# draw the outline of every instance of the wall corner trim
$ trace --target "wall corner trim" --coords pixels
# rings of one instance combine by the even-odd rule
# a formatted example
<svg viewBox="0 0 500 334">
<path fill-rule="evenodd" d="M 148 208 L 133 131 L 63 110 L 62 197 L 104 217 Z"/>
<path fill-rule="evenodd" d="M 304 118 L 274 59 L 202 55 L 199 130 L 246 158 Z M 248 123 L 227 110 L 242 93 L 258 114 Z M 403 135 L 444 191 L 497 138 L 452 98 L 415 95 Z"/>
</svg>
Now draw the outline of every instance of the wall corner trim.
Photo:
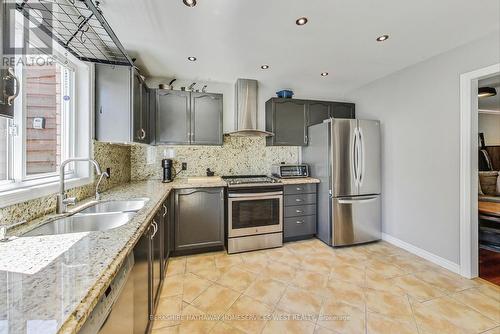
<svg viewBox="0 0 500 334">
<path fill-rule="evenodd" d="M 455 273 L 460 274 L 460 265 L 443 258 L 406 242 L 382 232 L 382 240 L 387 241 L 387 242 L 405 250 L 429 261 L 451 271 Z"/>
</svg>

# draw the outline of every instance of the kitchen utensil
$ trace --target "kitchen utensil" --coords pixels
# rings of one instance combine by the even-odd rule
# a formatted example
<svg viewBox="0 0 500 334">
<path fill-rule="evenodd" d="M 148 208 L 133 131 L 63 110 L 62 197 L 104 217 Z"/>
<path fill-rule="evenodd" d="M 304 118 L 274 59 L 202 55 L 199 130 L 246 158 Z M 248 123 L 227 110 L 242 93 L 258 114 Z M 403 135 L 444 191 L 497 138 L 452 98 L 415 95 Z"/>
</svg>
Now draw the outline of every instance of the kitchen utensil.
<svg viewBox="0 0 500 334">
<path fill-rule="evenodd" d="M 193 91 L 193 87 L 197 84 L 195 83 L 193 83 L 187 87 L 187 91 Z"/>
<path fill-rule="evenodd" d="M 172 84 L 176 81 L 176 79 L 172 79 L 169 83 L 168 85 L 163 84 L 159 84 L 159 89 L 173 90 L 174 88 Z"/>
<path fill-rule="evenodd" d="M 207 85 L 204 85 L 202 89 L 201 90 L 202 93 L 205 93 L 206 91 Z"/>
<path fill-rule="evenodd" d="M 293 91 L 284 89 L 286 90 L 281 90 L 277 92 L 276 93 L 278 98 L 292 98 L 293 94 L 294 95 Z"/>
</svg>

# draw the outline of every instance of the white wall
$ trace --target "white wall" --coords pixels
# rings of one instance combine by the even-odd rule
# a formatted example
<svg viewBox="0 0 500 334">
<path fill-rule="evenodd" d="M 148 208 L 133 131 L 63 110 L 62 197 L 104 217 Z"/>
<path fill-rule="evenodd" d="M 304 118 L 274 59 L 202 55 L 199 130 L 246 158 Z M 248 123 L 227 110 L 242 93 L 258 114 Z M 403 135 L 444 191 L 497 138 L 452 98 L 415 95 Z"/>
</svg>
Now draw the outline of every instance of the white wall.
<svg viewBox="0 0 500 334">
<path fill-rule="evenodd" d="M 500 58 L 500 31 L 476 41 L 432 58 L 369 84 L 348 94 L 349 99 L 356 101 L 357 117 L 381 120 L 383 143 L 383 231 L 393 237 L 420 248 L 454 263 L 459 264 L 459 147 L 460 131 L 459 78 L 460 74 L 498 63 Z"/>
<path fill-rule="evenodd" d="M 485 143 L 486 145 L 491 146 L 500 145 L 500 113 L 498 114 L 479 114 L 478 124 L 479 132 L 484 133 Z"/>
</svg>

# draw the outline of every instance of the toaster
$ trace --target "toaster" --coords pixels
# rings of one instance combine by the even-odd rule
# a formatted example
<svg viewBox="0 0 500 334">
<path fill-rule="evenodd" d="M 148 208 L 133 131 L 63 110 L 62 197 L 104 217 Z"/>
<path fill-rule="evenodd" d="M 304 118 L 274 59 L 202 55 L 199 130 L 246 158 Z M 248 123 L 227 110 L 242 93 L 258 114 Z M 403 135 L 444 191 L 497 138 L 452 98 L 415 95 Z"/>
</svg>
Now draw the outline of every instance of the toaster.
<svg viewBox="0 0 500 334">
<path fill-rule="evenodd" d="M 309 169 L 308 165 L 304 164 L 281 164 L 277 165 L 273 165 L 271 170 L 272 176 L 280 178 L 296 178 L 309 177 Z"/>
</svg>

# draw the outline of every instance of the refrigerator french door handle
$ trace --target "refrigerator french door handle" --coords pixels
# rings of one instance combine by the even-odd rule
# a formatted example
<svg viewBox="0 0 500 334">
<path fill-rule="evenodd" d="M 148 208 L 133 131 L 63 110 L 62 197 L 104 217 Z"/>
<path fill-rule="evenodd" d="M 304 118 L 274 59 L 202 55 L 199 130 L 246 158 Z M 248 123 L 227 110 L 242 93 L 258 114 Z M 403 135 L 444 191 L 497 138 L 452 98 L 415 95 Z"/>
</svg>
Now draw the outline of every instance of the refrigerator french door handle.
<svg viewBox="0 0 500 334">
<path fill-rule="evenodd" d="M 353 163 L 352 164 L 352 172 L 354 176 L 354 181 L 356 188 L 358 185 L 358 137 L 357 128 L 354 129 L 353 138 L 352 158 Z"/>
<path fill-rule="evenodd" d="M 359 139 L 359 170 L 358 174 L 359 180 L 359 185 L 362 186 L 364 177 L 365 167 L 365 162 L 364 141 L 364 137 L 363 132 L 361 128 L 360 127 L 358 131 Z"/>
</svg>

